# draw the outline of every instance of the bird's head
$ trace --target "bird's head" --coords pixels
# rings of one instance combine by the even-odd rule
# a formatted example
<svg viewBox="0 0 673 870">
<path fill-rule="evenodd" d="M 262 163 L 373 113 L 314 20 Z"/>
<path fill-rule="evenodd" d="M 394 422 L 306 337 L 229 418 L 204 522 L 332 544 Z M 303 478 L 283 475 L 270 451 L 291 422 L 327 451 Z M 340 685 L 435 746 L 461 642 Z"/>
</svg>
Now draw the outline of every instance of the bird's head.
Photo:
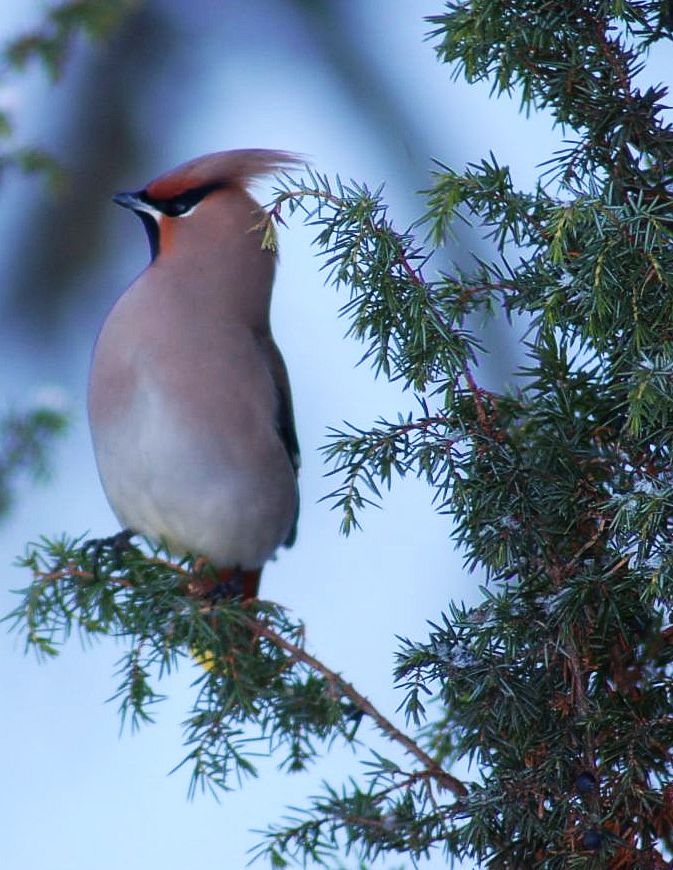
<svg viewBox="0 0 673 870">
<path fill-rule="evenodd" d="M 304 162 L 299 156 L 287 152 L 262 149 L 243 149 L 212 153 L 193 159 L 161 175 L 139 191 L 118 193 L 112 198 L 116 203 L 135 212 L 142 220 L 148 236 L 152 260 L 174 243 L 179 234 L 191 239 L 200 238 L 206 244 L 217 242 L 217 233 L 231 233 L 232 229 L 238 228 L 242 234 L 248 233 L 258 220 L 259 207 L 247 192 L 248 184 L 257 177 Z"/>
</svg>

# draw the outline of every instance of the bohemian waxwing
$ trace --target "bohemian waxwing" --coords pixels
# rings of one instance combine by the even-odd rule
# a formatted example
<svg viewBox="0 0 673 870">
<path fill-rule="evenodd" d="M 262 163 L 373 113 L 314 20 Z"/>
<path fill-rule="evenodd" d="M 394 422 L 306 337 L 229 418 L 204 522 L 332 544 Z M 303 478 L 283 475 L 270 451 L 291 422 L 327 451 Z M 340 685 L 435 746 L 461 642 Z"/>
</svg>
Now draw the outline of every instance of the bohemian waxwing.
<svg viewBox="0 0 673 870">
<path fill-rule="evenodd" d="M 284 362 L 270 332 L 269 311 L 276 254 L 262 247 L 261 208 L 246 190 L 250 180 L 299 161 L 293 154 L 267 150 L 237 150 L 206 155 L 186 163 L 152 181 L 143 190 L 115 195 L 115 202 L 134 211 L 142 219 L 150 242 L 151 262 L 118 300 L 102 327 L 94 351 L 89 384 L 89 416 L 98 470 L 109 501 L 122 526 L 158 542 L 164 540 L 172 551 L 205 558 L 217 568 L 220 579 L 248 598 L 256 596 L 262 567 L 280 545 L 291 546 L 295 539 L 298 508 L 297 476 L 299 456 L 288 377 Z"/>
</svg>

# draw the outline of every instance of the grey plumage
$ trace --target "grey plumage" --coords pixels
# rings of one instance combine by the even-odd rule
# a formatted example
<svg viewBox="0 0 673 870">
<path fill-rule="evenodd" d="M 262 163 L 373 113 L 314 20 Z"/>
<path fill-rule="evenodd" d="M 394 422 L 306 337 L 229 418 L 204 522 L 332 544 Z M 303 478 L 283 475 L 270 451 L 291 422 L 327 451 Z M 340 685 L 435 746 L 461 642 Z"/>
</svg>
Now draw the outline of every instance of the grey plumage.
<svg viewBox="0 0 673 870">
<path fill-rule="evenodd" d="M 160 177 L 123 203 L 156 224 L 158 249 L 155 259 L 118 300 L 101 330 L 93 357 L 89 388 L 89 414 L 99 472 L 108 498 L 121 523 L 156 540 L 164 538 L 173 550 L 207 557 L 219 568 L 260 569 L 282 543 L 289 547 L 295 540 L 298 505 L 297 477 L 299 453 L 289 381 L 283 359 L 270 333 L 269 308 L 275 265 L 275 254 L 261 248 L 260 209 L 245 187 L 251 177 L 297 160 L 284 152 L 256 150 L 209 154 Z"/>
</svg>

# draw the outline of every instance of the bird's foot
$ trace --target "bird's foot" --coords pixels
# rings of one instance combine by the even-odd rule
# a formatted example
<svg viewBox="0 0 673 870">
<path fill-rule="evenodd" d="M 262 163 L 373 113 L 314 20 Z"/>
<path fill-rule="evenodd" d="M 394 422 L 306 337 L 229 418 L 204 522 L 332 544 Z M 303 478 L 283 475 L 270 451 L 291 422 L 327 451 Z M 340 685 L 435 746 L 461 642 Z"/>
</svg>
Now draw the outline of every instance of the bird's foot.
<svg viewBox="0 0 673 870">
<path fill-rule="evenodd" d="M 229 569 L 215 569 L 204 557 L 198 557 L 194 564 L 194 572 L 195 578 L 190 584 L 189 592 L 193 595 L 207 599 L 213 603 L 226 599 L 238 599 L 244 602 L 256 597 L 260 574 L 260 570 L 244 570 L 239 566 Z"/>
<path fill-rule="evenodd" d="M 127 528 L 114 535 L 105 538 L 91 539 L 85 542 L 82 547 L 82 552 L 85 554 L 93 550 L 92 567 L 93 578 L 97 581 L 101 579 L 100 574 L 100 567 L 102 556 L 106 550 L 110 550 L 110 554 L 112 558 L 115 569 L 122 568 L 121 557 L 124 552 L 131 548 L 130 540 L 136 533 L 131 529 Z"/>
</svg>

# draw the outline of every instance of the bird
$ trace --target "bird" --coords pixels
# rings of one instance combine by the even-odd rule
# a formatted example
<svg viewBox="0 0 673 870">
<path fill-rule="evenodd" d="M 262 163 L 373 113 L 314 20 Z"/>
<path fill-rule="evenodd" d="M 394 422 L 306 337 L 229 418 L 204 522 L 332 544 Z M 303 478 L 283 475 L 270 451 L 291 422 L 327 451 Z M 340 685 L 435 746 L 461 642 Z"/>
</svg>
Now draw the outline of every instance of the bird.
<svg viewBox="0 0 673 870">
<path fill-rule="evenodd" d="M 241 149 L 205 154 L 160 175 L 138 191 L 117 193 L 112 199 L 141 218 L 150 246 L 150 263 L 119 297 L 102 325 L 94 346 L 88 386 L 88 414 L 98 472 L 110 506 L 124 529 L 122 536 L 140 534 L 175 553 L 189 554 L 213 567 L 219 587 L 232 596 L 250 600 L 258 595 L 261 570 L 281 546 L 291 547 L 296 539 L 299 508 L 298 476 L 300 457 L 288 371 L 271 332 L 269 311 L 276 263 L 275 246 L 263 246 L 265 212 L 248 191 L 251 183 L 260 176 L 296 166 L 302 159 L 288 152 L 263 149 Z"/>
</svg>

